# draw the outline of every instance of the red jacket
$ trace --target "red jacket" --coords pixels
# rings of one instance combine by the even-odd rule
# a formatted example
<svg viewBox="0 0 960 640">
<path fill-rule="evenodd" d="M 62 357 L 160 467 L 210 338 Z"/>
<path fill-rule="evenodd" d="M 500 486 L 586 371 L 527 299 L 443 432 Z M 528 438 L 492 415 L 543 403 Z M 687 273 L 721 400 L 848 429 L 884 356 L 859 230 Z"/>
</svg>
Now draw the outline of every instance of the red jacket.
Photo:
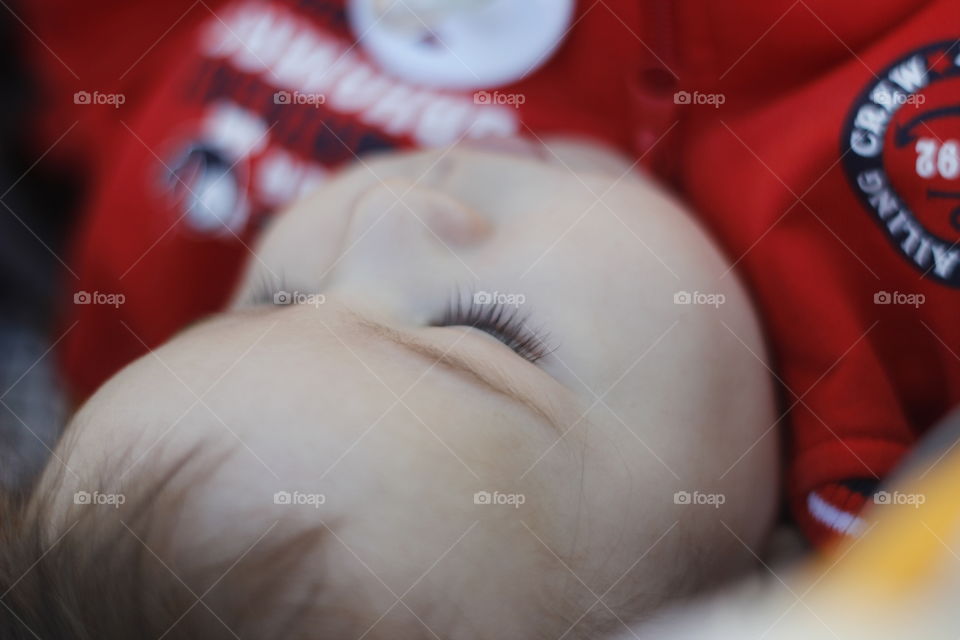
<svg viewBox="0 0 960 640">
<path fill-rule="evenodd" d="M 334 168 L 369 150 L 449 143 L 464 134 L 583 133 L 635 155 L 687 198 L 724 247 L 748 284 L 761 310 L 783 394 L 783 420 L 790 435 L 789 498 L 801 525 L 818 543 L 835 530 L 857 531 L 857 511 L 918 435 L 960 400 L 960 231 L 960 5 L 956 1 L 876 0 L 865 4 L 812 0 L 716 3 L 709 0 L 580 2 L 566 38 L 545 64 L 509 86 L 479 87 L 527 97 L 519 107 L 475 100 L 472 90 L 430 90 L 390 77 L 354 41 L 339 0 L 132 3 L 113 0 L 96 3 L 38 0 L 24 10 L 39 40 L 30 42 L 49 98 L 40 118 L 44 150 L 57 140 L 52 155 L 83 165 L 89 191 L 70 261 L 69 288 L 79 293 L 124 294 L 123 304 L 73 304 L 66 311 L 61 357 L 76 396 L 84 397 L 112 373 L 195 318 L 222 307 L 264 219 Z M 276 106 L 277 91 L 295 92 L 316 80 L 309 72 L 341 60 L 323 88 L 326 102 Z M 191 193 L 206 193 L 214 218 L 191 206 Z"/>
</svg>

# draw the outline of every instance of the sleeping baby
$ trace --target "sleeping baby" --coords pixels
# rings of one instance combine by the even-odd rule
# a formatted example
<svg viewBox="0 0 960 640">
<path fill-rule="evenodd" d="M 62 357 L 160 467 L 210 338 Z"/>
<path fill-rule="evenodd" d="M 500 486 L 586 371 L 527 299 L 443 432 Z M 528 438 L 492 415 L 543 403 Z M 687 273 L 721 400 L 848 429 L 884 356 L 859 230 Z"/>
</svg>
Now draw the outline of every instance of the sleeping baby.
<svg viewBox="0 0 960 640">
<path fill-rule="evenodd" d="M 960 402 L 960 257 L 957 203 L 959 61 L 954 0 L 893 1 L 873 12 L 833 2 L 696 3 L 543 1 L 222 0 L 84 4 L 39 0 L 21 7 L 31 28 L 33 69 L 46 94 L 37 103 L 37 156 L 62 160 L 87 188 L 64 274 L 67 296 L 56 351 L 78 410 L 32 494 L 6 500 L 0 548 L 0 637 L 586 639 L 637 628 L 665 603 L 735 577 L 760 555 L 780 501 L 813 546 L 863 535 L 870 527 L 860 514 L 921 435 Z M 636 164 L 684 201 L 682 206 L 635 170 Z"/>
<path fill-rule="evenodd" d="M 518 639 L 595 638 L 653 614 L 663 604 L 731 578 L 750 567 L 772 524 L 779 490 L 773 392 L 757 318 L 727 259 L 687 211 L 610 150 L 582 142 L 554 141 L 386 154 L 354 164 L 275 219 L 261 238 L 229 307 L 190 326 L 114 375 L 78 410 L 31 497 L 7 504 L 0 555 L 6 590 L 1 626 L 4 638 L 375 638 Z"/>
</svg>

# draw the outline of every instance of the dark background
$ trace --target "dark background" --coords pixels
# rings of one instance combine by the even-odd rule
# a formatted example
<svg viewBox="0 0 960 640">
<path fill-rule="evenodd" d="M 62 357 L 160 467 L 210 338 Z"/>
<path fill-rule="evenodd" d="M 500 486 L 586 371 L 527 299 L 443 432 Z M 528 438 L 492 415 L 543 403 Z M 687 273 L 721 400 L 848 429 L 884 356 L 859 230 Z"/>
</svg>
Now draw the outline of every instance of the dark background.
<svg viewBox="0 0 960 640">
<path fill-rule="evenodd" d="M 0 8 L 0 486 L 17 489 L 28 485 L 43 464 L 64 423 L 65 406 L 56 374 L 56 354 L 52 344 L 65 328 L 57 326 L 54 314 L 59 286 L 66 271 L 55 256 L 65 257 L 64 239 L 69 229 L 78 195 L 77 186 L 64 171 L 51 168 L 42 157 L 44 152 L 30 143 L 31 119 L 36 94 L 21 51 L 30 33 L 12 16 L 19 4 L 12 3 Z"/>
</svg>

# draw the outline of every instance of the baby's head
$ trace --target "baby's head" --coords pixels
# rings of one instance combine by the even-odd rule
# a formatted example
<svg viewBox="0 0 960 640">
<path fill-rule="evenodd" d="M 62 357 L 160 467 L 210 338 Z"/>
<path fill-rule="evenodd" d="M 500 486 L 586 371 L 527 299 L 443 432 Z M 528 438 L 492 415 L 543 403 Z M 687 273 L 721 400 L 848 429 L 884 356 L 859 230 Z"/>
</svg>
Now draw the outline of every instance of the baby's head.
<svg viewBox="0 0 960 640">
<path fill-rule="evenodd" d="M 771 389 L 756 318 L 726 260 L 686 212 L 615 156 L 591 147 L 559 143 L 525 154 L 465 148 L 393 155 L 355 165 L 275 221 L 257 249 L 231 309 L 194 325 L 116 375 L 77 413 L 33 496 L 5 526 L 2 573 L 12 581 L 2 628 L 35 627 L 45 637 L 133 637 L 556 639 L 592 636 L 747 567 L 771 524 L 777 489 Z"/>
</svg>

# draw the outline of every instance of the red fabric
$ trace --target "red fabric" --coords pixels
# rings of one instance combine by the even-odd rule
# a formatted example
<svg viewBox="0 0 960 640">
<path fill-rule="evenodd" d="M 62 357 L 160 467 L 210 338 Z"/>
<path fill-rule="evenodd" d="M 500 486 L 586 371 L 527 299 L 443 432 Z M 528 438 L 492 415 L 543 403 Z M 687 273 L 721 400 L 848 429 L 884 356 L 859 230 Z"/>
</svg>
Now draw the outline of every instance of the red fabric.
<svg viewBox="0 0 960 640">
<path fill-rule="evenodd" d="M 863 4 L 812 2 L 798 4 L 736 65 L 750 35 L 762 33 L 790 4 L 767 3 L 736 25 L 717 4 L 698 18 L 716 27 L 715 61 L 691 85 L 722 92 L 730 98 L 718 116 L 699 119 L 683 142 L 683 185 L 695 208 L 706 213 L 706 219 L 746 277 L 761 308 L 789 408 L 790 462 L 786 486 L 798 520 L 814 542 L 823 542 L 833 533 L 806 510 L 807 495 L 847 478 L 883 479 L 920 433 L 960 400 L 960 332 L 957 288 L 934 281 L 897 252 L 903 233 L 891 240 L 872 210 L 859 200 L 844 161 L 855 158 L 842 134 L 863 92 L 889 65 L 914 51 L 944 41 L 951 49 L 935 55 L 931 62 L 957 64 L 960 5 L 950 1 L 918 3 L 887 2 Z M 882 159 L 892 180 L 924 226 L 953 244 L 959 238 L 941 201 L 914 196 L 907 188 L 960 191 L 957 180 L 922 180 L 915 174 L 913 146 L 896 151 L 889 131 Z M 919 110 L 907 104 L 898 111 L 895 120 L 960 105 L 960 79 L 932 83 Z M 960 117 L 929 120 L 927 135 L 946 141 L 960 138 Z M 883 292 L 925 296 L 918 308 L 904 304 L 877 305 L 874 297 Z"/>
<path fill-rule="evenodd" d="M 939 281 L 899 250 L 908 233 L 885 230 L 896 215 L 881 219 L 856 182 L 868 163 L 879 159 L 891 186 L 926 230 L 944 239 L 945 258 L 960 235 L 950 221 L 960 187 L 947 160 L 936 176 L 921 176 L 913 139 L 897 145 L 898 131 L 944 143 L 960 139 L 960 116 L 949 112 L 960 104 L 959 9 L 955 0 L 838 3 L 827 0 L 744 2 L 610 0 L 605 3 L 581 2 L 571 34 L 547 65 L 505 91 L 525 93 L 526 102 L 517 112 L 517 131 L 585 133 L 636 155 L 686 196 L 734 260 L 761 309 L 787 408 L 792 459 L 786 485 L 799 520 L 813 540 L 825 540 L 828 529 L 805 513 L 805 496 L 847 478 L 882 478 L 923 430 L 960 400 L 960 330 L 957 288 L 960 272 L 945 264 Z M 256 7 L 270 29 L 307 29 L 347 51 L 351 41 L 336 2 L 302 0 L 271 3 L 87 3 L 41 0 L 30 3 L 28 20 L 59 60 L 38 44 L 34 56 L 52 100 L 42 115 L 43 148 L 79 119 L 83 122 L 58 145 L 57 154 L 83 162 L 92 191 L 73 250 L 74 290 L 124 293 L 122 306 L 75 305 L 65 310 L 65 326 L 77 323 L 61 344 L 65 370 L 79 399 L 119 368 L 191 321 L 223 304 L 263 220 L 291 196 L 259 194 L 256 177 L 276 149 L 287 150 L 301 172 L 335 167 L 353 159 L 337 139 L 358 151 L 419 144 L 408 128 L 392 133 L 335 104 L 278 113 L 269 97 L 280 87 L 271 77 L 201 53 L 202 35 L 222 22 L 233 25 L 237 7 Z M 236 103 L 272 124 L 266 147 L 246 156 L 235 170 L 250 211 L 233 233 L 197 233 L 184 224 L 182 202 L 158 185 L 187 142 L 198 137 L 214 103 Z M 915 94 L 926 102 L 899 108 L 886 130 L 882 154 L 872 159 L 850 152 L 851 131 L 870 85 L 914 51 L 941 75 Z M 127 100 L 121 108 L 75 105 L 64 99 L 76 90 L 123 91 Z M 723 105 L 676 104 L 676 90 L 723 95 Z M 922 305 L 875 304 L 876 294 L 924 295 Z M 430 100 L 469 98 L 469 93 L 439 92 Z M 359 46 L 348 53 L 361 64 L 366 60 Z M 321 121 L 338 135 L 322 136 Z M 926 120 L 909 128 L 911 119 L 925 114 Z M 292 42 L 301 31 L 289 31 L 283 38 Z M 926 255 L 910 244 L 910 255 Z M 158 43 L 143 56 L 145 43 Z"/>
</svg>

